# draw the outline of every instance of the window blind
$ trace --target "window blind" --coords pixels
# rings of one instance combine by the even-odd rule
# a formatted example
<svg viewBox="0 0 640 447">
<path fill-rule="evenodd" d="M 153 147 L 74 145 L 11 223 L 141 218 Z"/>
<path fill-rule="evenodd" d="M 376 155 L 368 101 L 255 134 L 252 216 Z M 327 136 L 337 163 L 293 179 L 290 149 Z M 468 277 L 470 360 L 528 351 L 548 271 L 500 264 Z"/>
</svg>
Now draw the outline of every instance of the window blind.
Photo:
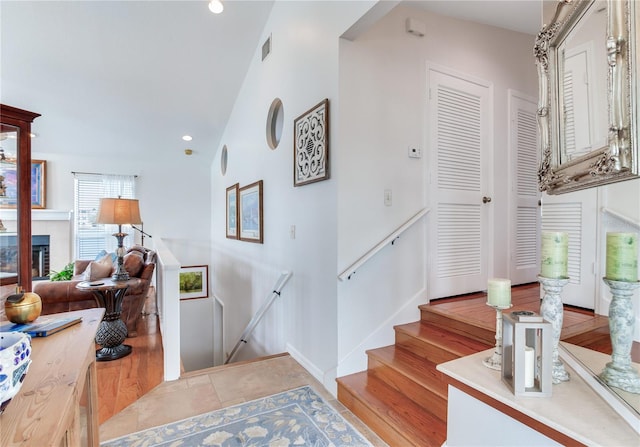
<svg viewBox="0 0 640 447">
<path fill-rule="evenodd" d="M 107 225 L 94 223 L 98 214 L 101 198 L 116 197 L 131 199 L 135 198 L 135 176 L 99 174 L 74 173 L 74 259 L 94 259 L 100 251 L 114 252 L 117 246 L 117 239 L 112 235 L 118 231 L 118 225 Z M 132 229 L 124 224 L 122 232 L 130 234 L 124 239 L 124 246 L 131 246 L 133 238 Z"/>
</svg>

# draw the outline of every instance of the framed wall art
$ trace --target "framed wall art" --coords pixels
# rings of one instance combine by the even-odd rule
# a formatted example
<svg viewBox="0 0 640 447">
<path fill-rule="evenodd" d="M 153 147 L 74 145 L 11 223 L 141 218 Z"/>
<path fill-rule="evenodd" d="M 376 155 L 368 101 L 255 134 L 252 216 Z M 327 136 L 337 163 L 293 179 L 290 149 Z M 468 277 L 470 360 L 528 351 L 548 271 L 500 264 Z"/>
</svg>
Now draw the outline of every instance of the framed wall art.
<svg viewBox="0 0 640 447">
<path fill-rule="evenodd" d="M 239 206 L 239 239 L 243 241 L 263 243 L 263 181 L 261 180 L 249 185 L 239 188 Z"/>
<path fill-rule="evenodd" d="M 182 300 L 208 297 L 208 265 L 198 265 L 196 266 L 182 266 L 179 273 L 180 299 Z"/>
<path fill-rule="evenodd" d="M 301 186 L 306 184 L 328 179 L 329 175 L 329 100 L 325 99 L 315 106 L 294 120 L 294 186 Z"/>
<path fill-rule="evenodd" d="M 16 160 L 10 159 L 0 161 L 0 208 L 17 208 L 17 167 Z M 46 161 L 42 160 L 31 160 L 31 200 L 32 208 L 37 209 L 45 209 L 46 185 Z"/>
<path fill-rule="evenodd" d="M 226 189 L 226 237 L 232 239 L 238 239 L 238 196 L 239 186 L 237 183 L 231 186 Z"/>
</svg>

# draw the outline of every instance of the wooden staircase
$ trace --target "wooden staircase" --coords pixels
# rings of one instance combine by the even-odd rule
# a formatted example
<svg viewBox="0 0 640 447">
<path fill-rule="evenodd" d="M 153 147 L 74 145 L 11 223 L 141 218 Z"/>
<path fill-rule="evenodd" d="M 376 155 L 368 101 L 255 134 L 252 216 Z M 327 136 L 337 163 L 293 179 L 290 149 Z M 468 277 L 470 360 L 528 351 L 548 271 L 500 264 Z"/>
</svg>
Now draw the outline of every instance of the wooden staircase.
<svg viewBox="0 0 640 447">
<path fill-rule="evenodd" d="M 486 297 L 479 293 L 475 298 L 453 302 L 454 311 L 438 304 L 420 306 L 421 321 L 395 326 L 395 344 L 367 351 L 368 359 L 368 370 L 338 378 L 338 400 L 357 416 L 391 446 L 442 446 L 446 439 L 447 401 L 447 386 L 440 372 L 435 369 L 437 364 L 489 349 L 495 345 L 495 312 L 485 305 Z M 565 323 L 562 339 L 577 344 L 594 338 L 583 334 L 590 333 L 606 334 L 608 339 L 608 318 L 591 315 L 581 315 L 573 316 L 565 309 Z M 539 313 L 539 297 L 536 290 L 525 289 L 527 295 L 533 295 L 533 299 L 515 303 L 512 310 L 533 310 Z M 466 311 L 460 311 L 459 306 L 466 306 Z"/>
</svg>

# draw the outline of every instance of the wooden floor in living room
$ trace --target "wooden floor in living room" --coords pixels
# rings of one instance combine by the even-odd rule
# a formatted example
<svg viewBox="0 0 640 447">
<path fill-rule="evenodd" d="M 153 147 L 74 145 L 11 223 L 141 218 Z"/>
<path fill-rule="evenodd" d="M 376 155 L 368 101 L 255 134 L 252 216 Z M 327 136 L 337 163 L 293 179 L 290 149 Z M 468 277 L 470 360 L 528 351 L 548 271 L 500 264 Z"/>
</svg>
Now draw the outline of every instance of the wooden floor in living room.
<svg viewBox="0 0 640 447">
<path fill-rule="evenodd" d="M 163 365 L 163 351 L 157 311 L 155 289 L 151 287 L 143 308 L 143 314 L 138 324 L 138 337 L 126 338 L 125 343 L 132 346 L 132 354 L 117 360 L 97 362 L 99 417 L 100 424 L 107 420 L 147 393 L 162 382 L 164 374 Z"/>
</svg>

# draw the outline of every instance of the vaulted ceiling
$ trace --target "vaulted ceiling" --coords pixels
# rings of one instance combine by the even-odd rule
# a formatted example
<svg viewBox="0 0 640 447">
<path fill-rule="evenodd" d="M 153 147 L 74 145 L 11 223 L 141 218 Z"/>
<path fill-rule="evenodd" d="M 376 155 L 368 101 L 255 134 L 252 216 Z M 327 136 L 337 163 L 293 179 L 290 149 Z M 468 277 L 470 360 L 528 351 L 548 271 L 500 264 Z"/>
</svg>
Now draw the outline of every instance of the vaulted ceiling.
<svg viewBox="0 0 640 447">
<path fill-rule="evenodd" d="M 17 107 L 32 108 L 44 116 L 33 125 L 47 151 L 74 154 L 89 150 L 96 138 L 109 140 L 114 156 L 167 157 L 182 151 L 188 145 L 179 138 L 187 133 L 195 137 L 188 146 L 209 160 L 213 157 L 236 96 L 252 57 L 258 57 L 259 40 L 274 1 L 248 1 L 226 0 L 224 14 L 215 15 L 208 11 L 206 0 L 183 1 L 0 1 L 1 44 L 0 101 Z M 531 33 L 539 27 L 540 0 L 484 1 L 422 1 L 406 0 L 410 5 L 461 18 Z M 65 126 L 67 137 L 86 141 L 85 145 L 66 145 L 62 142 L 47 142 L 47 136 Z"/>
</svg>

